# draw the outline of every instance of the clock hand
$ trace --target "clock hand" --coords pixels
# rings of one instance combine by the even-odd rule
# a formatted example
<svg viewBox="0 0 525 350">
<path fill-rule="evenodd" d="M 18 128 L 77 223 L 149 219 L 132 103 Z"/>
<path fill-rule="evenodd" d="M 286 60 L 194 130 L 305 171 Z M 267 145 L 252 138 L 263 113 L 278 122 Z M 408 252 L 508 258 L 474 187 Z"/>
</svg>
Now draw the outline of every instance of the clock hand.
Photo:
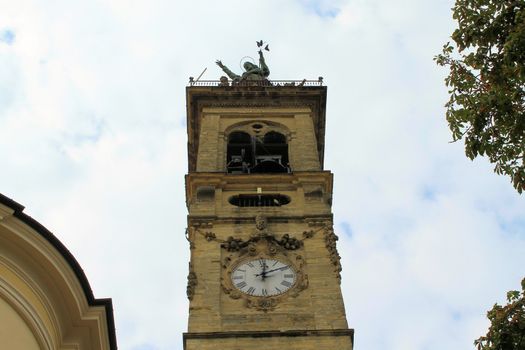
<svg viewBox="0 0 525 350">
<path fill-rule="evenodd" d="M 277 268 L 272 270 L 267 271 L 263 271 L 263 273 L 259 274 L 254 275 L 257 277 L 264 274 L 264 275 L 267 275 L 269 273 L 284 269 L 287 267 L 279 267 L 281 268 Z M 266 277 L 268 276 L 264 276 Z"/>
<path fill-rule="evenodd" d="M 280 267 L 282 268 L 277 268 L 272 270 L 266 271 L 266 274 L 280 270 L 282 270 L 286 267 Z"/>
<path fill-rule="evenodd" d="M 263 267 L 262 276 L 261 275 L 263 282 L 266 277 L 266 263 L 263 259 L 262 261 L 261 259 Z"/>
</svg>

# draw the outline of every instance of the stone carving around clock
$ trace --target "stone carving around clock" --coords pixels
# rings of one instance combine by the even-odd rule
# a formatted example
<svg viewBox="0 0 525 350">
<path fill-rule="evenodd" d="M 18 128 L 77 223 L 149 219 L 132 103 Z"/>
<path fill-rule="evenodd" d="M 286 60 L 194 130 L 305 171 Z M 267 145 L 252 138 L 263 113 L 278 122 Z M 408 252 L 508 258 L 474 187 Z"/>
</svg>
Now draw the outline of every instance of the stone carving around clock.
<svg viewBox="0 0 525 350">
<path fill-rule="evenodd" d="M 305 261 L 300 253 L 304 242 L 287 234 L 279 238 L 267 230 L 267 223 L 265 217 L 259 216 L 256 219 L 256 232 L 247 240 L 238 239 L 231 237 L 220 245 L 223 250 L 221 285 L 223 290 L 230 298 L 244 300 L 247 306 L 266 312 L 274 309 L 286 297 L 297 297 L 308 285 L 308 278 L 305 272 Z"/>
</svg>

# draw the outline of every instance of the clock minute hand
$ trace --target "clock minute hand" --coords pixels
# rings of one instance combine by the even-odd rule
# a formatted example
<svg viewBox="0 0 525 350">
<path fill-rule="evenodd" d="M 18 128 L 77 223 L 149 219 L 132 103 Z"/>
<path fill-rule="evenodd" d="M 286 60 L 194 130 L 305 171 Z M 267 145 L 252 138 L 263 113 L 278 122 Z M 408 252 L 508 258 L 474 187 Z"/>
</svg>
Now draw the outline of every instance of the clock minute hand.
<svg viewBox="0 0 525 350">
<path fill-rule="evenodd" d="M 271 270 L 265 272 L 265 274 L 266 274 L 280 270 L 282 270 L 286 268 L 287 267 L 282 267 L 278 268 Z"/>
</svg>

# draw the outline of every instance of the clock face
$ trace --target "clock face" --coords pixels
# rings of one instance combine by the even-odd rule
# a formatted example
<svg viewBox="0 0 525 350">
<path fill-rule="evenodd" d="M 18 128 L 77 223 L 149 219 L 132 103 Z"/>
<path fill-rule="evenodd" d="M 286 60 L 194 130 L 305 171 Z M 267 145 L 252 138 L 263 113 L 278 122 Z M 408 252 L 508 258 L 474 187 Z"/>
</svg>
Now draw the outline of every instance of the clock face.
<svg viewBox="0 0 525 350">
<path fill-rule="evenodd" d="M 290 265 L 275 259 L 260 258 L 241 263 L 234 268 L 231 274 L 231 279 L 234 287 L 243 293 L 253 296 L 273 296 L 281 294 L 289 290 L 296 283 L 296 273 Z"/>
</svg>

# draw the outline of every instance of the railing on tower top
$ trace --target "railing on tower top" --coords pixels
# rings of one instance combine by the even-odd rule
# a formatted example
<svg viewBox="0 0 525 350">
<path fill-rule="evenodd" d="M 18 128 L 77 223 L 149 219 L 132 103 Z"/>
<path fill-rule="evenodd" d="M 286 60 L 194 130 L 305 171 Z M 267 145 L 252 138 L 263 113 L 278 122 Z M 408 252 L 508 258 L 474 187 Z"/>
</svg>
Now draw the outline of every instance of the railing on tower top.
<svg viewBox="0 0 525 350">
<path fill-rule="evenodd" d="M 200 86 L 215 87 L 238 86 L 252 86 L 275 87 L 287 87 L 318 86 L 323 86 L 323 77 L 319 77 L 318 80 L 306 80 L 308 79 L 299 80 L 248 80 L 237 82 L 230 80 L 226 81 L 214 80 L 196 80 L 195 81 L 193 77 L 189 77 L 189 86 Z"/>
</svg>

